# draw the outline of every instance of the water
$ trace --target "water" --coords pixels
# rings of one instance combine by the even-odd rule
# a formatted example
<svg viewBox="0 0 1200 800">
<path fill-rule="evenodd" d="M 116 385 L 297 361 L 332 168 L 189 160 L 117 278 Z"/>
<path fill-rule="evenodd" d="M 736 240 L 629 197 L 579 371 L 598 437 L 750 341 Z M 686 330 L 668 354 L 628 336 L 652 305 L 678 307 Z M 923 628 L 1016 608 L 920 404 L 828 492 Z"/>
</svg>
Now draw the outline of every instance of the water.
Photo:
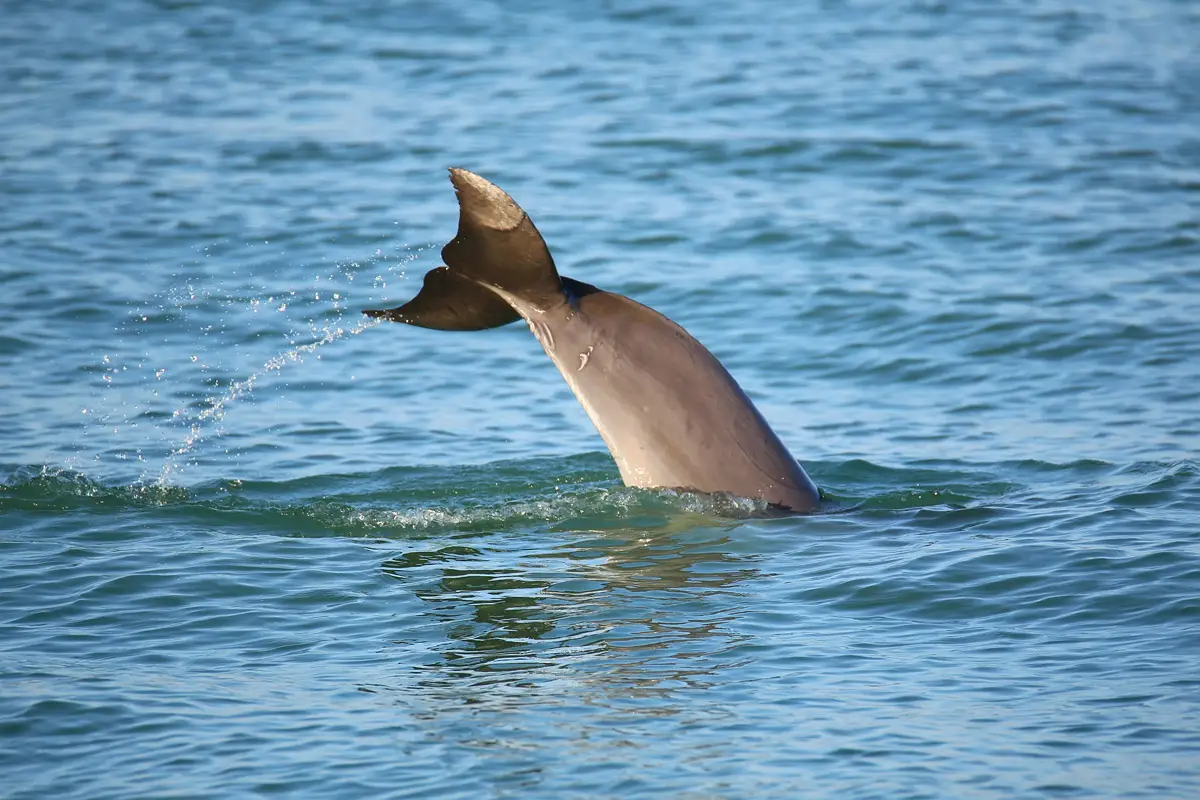
<svg viewBox="0 0 1200 800">
<path fill-rule="evenodd" d="M 1200 794 L 1200 214 L 1200 15 L 1190 2 L 659 4 L 207 4 L 119 2 L 6 6 L 0 99 L 0 794 L 17 799 L 274 794 L 333 797 L 1194 797 Z M 565 274 L 636 297 L 679 321 L 723 359 L 841 513 L 764 520 L 742 501 L 627 489 L 589 421 L 526 328 L 457 335 L 367 322 L 358 310 L 407 300 L 456 226 L 447 165 L 476 170 L 509 190 L 537 221 Z"/>
</svg>

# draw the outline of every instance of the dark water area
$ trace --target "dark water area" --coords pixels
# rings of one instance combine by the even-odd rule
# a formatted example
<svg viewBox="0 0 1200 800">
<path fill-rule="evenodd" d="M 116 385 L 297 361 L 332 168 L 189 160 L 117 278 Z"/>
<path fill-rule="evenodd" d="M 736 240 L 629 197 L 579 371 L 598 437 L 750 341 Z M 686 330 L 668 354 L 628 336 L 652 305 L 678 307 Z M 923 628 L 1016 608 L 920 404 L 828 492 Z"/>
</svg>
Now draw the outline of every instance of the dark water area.
<svg viewBox="0 0 1200 800">
<path fill-rule="evenodd" d="M 5 5 L 0 29 L 0 690 L 0 796 L 75 798 L 276 794 L 331 797 L 1200 797 L 1200 61 L 1200 8 L 1185 2 L 578 4 L 121 2 Z M 625 488 L 599 434 L 525 326 L 459 335 L 372 322 L 359 312 L 412 297 L 457 225 L 447 166 L 471 168 L 507 189 L 538 223 L 563 274 L 636 298 L 678 321 L 722 359 L 826 495 L 830 513 L 773 519 L 751 500 Z"/>
</svg>

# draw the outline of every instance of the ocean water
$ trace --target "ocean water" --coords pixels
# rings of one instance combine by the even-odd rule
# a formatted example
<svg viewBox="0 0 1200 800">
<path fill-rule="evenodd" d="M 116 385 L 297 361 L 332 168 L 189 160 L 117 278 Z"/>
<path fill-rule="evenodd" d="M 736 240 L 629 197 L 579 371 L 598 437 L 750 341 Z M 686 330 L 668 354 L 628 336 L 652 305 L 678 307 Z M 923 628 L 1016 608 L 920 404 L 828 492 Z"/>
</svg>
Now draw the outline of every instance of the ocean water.
<svg viewBox="0 0 1200 800">
<path fill-rule="evenodd" d="M 585 0 L 579 3 L 165 2 L 5 3 L 0 40 L 0 797 L 85 798 L 252 796 L 498 798 L 1200 797 L 1200 7 L 1182 0 L 714 3 Z M 747 501 L 625 488 L 599 436 L 525 326 L 459 335 L 366 321 L 359 310 L 408 299 L 457 225 L 447 166 L 472 168 L 507 189 L 538 223 L 564 274 L 634 297 L 680 322 L 722 359 L 828 496 L 827 514 L 763 519 Z"/>
</svg>

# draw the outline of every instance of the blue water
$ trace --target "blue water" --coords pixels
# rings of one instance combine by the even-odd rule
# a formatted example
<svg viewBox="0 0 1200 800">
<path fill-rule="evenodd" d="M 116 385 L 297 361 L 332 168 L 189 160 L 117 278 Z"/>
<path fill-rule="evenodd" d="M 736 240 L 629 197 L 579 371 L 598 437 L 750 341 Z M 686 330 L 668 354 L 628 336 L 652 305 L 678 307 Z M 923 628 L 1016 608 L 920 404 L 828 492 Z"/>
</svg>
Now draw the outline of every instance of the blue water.
<svg viewBox="0 0 1200 800">
<path fill-rule="evenodd" d="M 0 35 L 0 797 L 13 798 L 288 796 L 482 798 L 1200 797 L 1200 7 L 1188 2 L 735 3 L 193 3 L 119 1 L 5 5 Z M 680 492 L 629 490 L 583 411 L 524 325 L 465 335 L 370 323 L 358 311 L 410 298 L 457 225 L 447 166 L 472 168 L 507 189 L 539 224 L 564 274 L 634 297 L 679 321 L 723 360 L 841 513 L 758 519 L 753 504 Z"/>
</svg>

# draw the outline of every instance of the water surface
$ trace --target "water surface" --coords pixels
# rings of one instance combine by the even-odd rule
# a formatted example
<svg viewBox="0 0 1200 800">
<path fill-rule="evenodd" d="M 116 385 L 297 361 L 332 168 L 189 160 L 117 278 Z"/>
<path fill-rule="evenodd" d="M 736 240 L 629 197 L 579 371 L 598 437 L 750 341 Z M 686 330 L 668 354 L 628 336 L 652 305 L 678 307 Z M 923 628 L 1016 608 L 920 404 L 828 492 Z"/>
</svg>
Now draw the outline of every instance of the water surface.
<svg viewBox="0 0 1200 800">
<path fill-rule="evenodd" d="M 1194 797 L 1200 794 L 1200 425 L 1200 121 L 1199 14 L 1191 3 L 750 3 L 402 4 L 291 2 L 230 5 L 123 1 L 7 8 L 0 72 L 0 751 L 3 794 L 16 798 L 293 794 L 335 797 Z M 466 166 L 501 184 L 534 216 L 564 274 L 635 297 L 679 321 L 723 360 L 841 513 L 779 519 L 746 517 L 753 505 L 677 492 L 628 490 L 583 411 L 523 325 L 470 335 L 366 322 L 358 310 L 407 300 L 456 227 L 446 166 Z"/>
</svg>

